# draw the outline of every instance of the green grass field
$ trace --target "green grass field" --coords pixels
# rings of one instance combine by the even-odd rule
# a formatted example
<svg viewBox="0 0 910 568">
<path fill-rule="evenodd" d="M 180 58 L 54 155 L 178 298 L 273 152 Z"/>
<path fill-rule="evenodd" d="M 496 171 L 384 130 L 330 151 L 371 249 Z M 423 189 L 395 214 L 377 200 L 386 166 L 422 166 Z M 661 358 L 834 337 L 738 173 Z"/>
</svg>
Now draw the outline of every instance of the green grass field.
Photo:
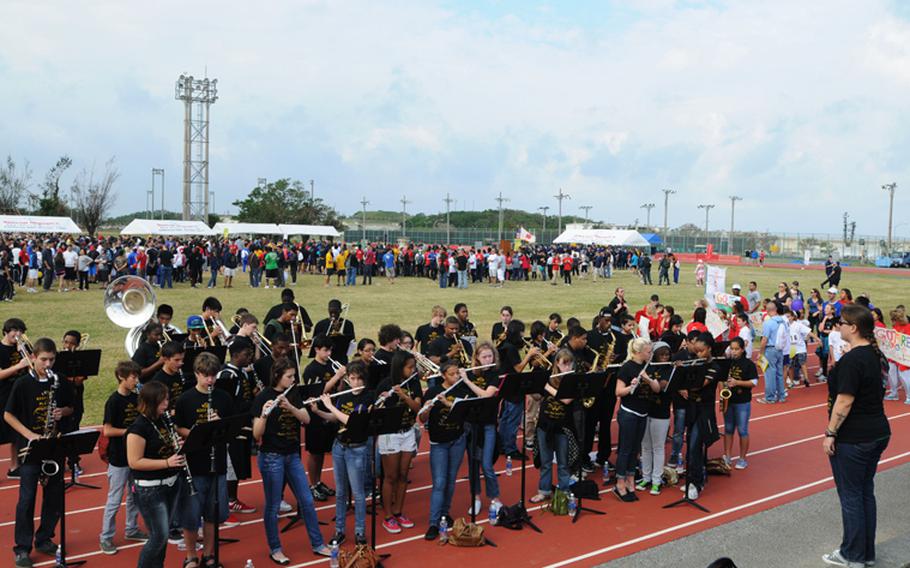
<svg viewBox="0 0 910 568">
<path fill-rule="evenodd" d="M 400 278 L 391 286 L 383 278 L 375 278 L 372 287 L 324 288 L 322 276 L 301 276 L 295 289 L 299 303 L 304 306 L 315 321 L 326 317 L 326 304 L 333 297 L 350 304 L 349 319 L 354 323 L 358 338 L 365 336 L 375 337 L 380 324 L 393 322 L 412 332 L 429 318 L 431 306 L 438 303 L 450 311 L 456 302 L 468 303 L 471 318 L 482 336 L 487 337 L 502 305 L 512 305 L 517 318 L 528 324 L 536 319 L 544 319 L 552 312 L 559 312 L 565 319 L 575 315 L 588 327 L 592 317 L 611 299 L 615 286 L 624 286 L 630 306 L 637 308 L 645 304 L 651 293 L 660 293 L 662 303 L 674 306 L 684 319 L 690 316 L 693 302 L 703 294 L 695 285 L 690 266 L 684 267 L 680 285 L 668 287 L 642 286 L 631 272 L 615 274 L 612 280 L 593 282 L 589 279 L 577 279 L 572 287 L 543 284 L 539 281 L 508 283 L 500 289 L 474 284 L 466 290 L 442 289 L 428 279 Z M 112 371 L 117 361 L 126 357 L 123 344 L 126 331 L 109 321 L 103 310 L 101 289 L 97 287 L 89 292 L 18 294 L 14 303 L 0 305 L 0 319 L 17 316 L 25 319 L 31 340 L 46 336 L 59 342 L 67 329 L 76 329 L 91 336 L 89 347 L 103 349 L 101 375 L 86 382 L 84 425 L 100 424 L 104 402 L 116 385 Z M 239 276 L 237 287 L 230 289 L 190 289 L 185 283 L 172 290 L 158 290 L 158 303 L 169 303 L 175 307 L 175 322 L 183 329 L 187 315 L 199 313 L 203 299 L 211 294 L 219 298 L 225 308 L 223 315 L 226 323 L 237 308 L 245 307 L 261 318 L 267 309 L 279 301 L 279 290 L 247 287 L 245 276 Z M 908 302 L 905 279 L 887 275 L 848 273 L 841 282 L 856 295 L 865 291 L 885 313 L 896 304 Z M 728 267 L 726 284 L 741 283 L 745 289 L 749 280 L 757 280 L 761 293 L 772 294 L 778 281 L 797 279 L 806 293 L 823 279 L 823 272 L 792 269 L 760 269 L 748 267 Z"/>
</svg>

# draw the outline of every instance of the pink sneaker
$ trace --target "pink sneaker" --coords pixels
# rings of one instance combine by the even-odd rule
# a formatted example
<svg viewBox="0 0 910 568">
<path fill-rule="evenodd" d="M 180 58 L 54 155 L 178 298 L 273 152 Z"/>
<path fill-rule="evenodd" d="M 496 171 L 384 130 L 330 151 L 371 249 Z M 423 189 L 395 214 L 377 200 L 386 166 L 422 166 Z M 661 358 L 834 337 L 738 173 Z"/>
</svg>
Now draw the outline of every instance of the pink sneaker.
<svg viewBox="0 0 910 568">
<path fill-rule="evenodd" d="M 398 525 L 403 528 L 409 529 L 415 526 L 414 522 L 404 515 L 400 514 L 396 516 Z"/>
<path fill-rule="evenodd" d="M 398 522 L 395 516 L 387 518 L 383 521 L 382 526 L 389 532 L 393 534 L 400 533 L 402 529 Z"/>
</svg>

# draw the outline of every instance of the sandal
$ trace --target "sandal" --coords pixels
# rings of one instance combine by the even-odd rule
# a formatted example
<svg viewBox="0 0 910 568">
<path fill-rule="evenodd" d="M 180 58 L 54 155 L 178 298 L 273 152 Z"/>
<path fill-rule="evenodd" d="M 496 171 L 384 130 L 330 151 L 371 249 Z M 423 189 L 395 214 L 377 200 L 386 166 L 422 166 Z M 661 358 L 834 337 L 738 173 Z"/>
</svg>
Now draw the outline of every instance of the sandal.
<svg viewBox="0 0 910 568">
<path fill-rule="evenodd" d="M 280 560 L 275 557 L 273 553 L 270 553 L 269 556 L 270 559 L 273 563 L 284 566 L 290 564 L 290 559 L 286 557 L 285 558 Z"/>
<path fill-rule="evenodd" d="M 199 557 L 194 557 L 192 558 L 185 558 L 183 562 L 183 568 L 199 568 Z"/>
<path fill-rule="evenodd" d="M 537 493 L 529 499 L 530 503 L 535 504 L 540 503 L 550 498 L 550 496 L 541 493 Z"/>
</svg>

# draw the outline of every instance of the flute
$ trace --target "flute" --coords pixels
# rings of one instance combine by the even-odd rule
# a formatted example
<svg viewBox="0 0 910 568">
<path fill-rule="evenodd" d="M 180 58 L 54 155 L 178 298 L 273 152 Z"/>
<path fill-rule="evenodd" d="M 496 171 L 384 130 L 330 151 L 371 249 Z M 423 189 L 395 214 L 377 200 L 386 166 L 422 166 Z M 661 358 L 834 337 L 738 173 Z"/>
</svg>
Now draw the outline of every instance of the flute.
<svg viewBox="0 0 910 568">
<path fill-rule="evenodd" d="M 342 391 L 329 395 L 329 398 L 332 399 L 348 393 L 355 393 L 360 391 L 364 389 L 364 386 L 353 387 L 353 388 Z M 302 401 L 302 406 L 303 406 L 317 402 L 321 400 L 322 395 Z"/>
<path fill-rule="evenodd" d="M 376 405 L 383 404 L 385 401 L 387 399 L 394 394 L 394 388 L 393 388 L 380 394 L 375 403 Z M 407 384 L 409 382 L 419 375 L 415 372 L 397 386 L 400 388 L 404 388 Z"/>
<path fill-rule="evenodd" d="M 287 397 L 288 393 L 295 387 L 299 384 L 296 382 L 286 389 L 275 398 L 273 405 L 267 408 L 264 408 L 262 414 L 263 417 L 268 417 L 274 409 L 278 407 L 281 400 Z"/>
<path fill-rule="evenodd" d="M 465 368 L 464 371 L 473 371 L 477 370 L 484 369 L 496 366 L 494 362 L 490 364 L 482 365 L 473 367 Z M 443 375 L 440 373 L 435 373 L 424 378 L 428 379 L 438 377 Z"/>
<path fill-rule="evenodd" d="M 421 409 L 417 413 L 418 417 L 432 407 L 435 403 L 439 401 L 443 398 L 452 390 L 461 384 L 465 379 L 461 378 L 457 382 L 429 401 L 427 401 Z"/>
</svg>

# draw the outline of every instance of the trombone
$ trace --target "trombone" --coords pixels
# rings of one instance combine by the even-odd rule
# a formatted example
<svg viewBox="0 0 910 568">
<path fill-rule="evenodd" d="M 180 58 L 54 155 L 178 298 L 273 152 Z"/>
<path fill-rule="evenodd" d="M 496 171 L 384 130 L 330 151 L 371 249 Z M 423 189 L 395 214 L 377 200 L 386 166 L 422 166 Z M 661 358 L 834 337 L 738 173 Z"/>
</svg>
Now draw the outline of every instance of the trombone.
<svg viewBox="0 0 910 568">
<path fill-rule="evenodd" d="M 17 348 L 22 358 L 28 362 L 29 367 L 33 373 L 36 373 L 35 367 L 31 357 L 34 351 L 33 345 L 25 333 L 21 333 L 16 339 L 17 343 Z"/>
<path fill-rule="evenodd" d="M 299 304 L 295 302 L 294 304 L 297 308 L 297 314 L 291 324 L 292 328 L 299 325 L 300 331 L 300 346 L 301 350 L 308 349 L 312 346 L 312 339 L 307 337 L 307 334 L 302 320 L 301 313 L 302 309 Z"/>
<path fill-rule="evenodd" d="M 344 327 L 346 322 L 349 309 L 349 304 L 346 303 L 342 304 L 340 313 L 338 318 L 334 318 L 330 321 L 329 330 L 327 335 L 334 336 L 342 335 L 344 331 Z"/>
</svg>

